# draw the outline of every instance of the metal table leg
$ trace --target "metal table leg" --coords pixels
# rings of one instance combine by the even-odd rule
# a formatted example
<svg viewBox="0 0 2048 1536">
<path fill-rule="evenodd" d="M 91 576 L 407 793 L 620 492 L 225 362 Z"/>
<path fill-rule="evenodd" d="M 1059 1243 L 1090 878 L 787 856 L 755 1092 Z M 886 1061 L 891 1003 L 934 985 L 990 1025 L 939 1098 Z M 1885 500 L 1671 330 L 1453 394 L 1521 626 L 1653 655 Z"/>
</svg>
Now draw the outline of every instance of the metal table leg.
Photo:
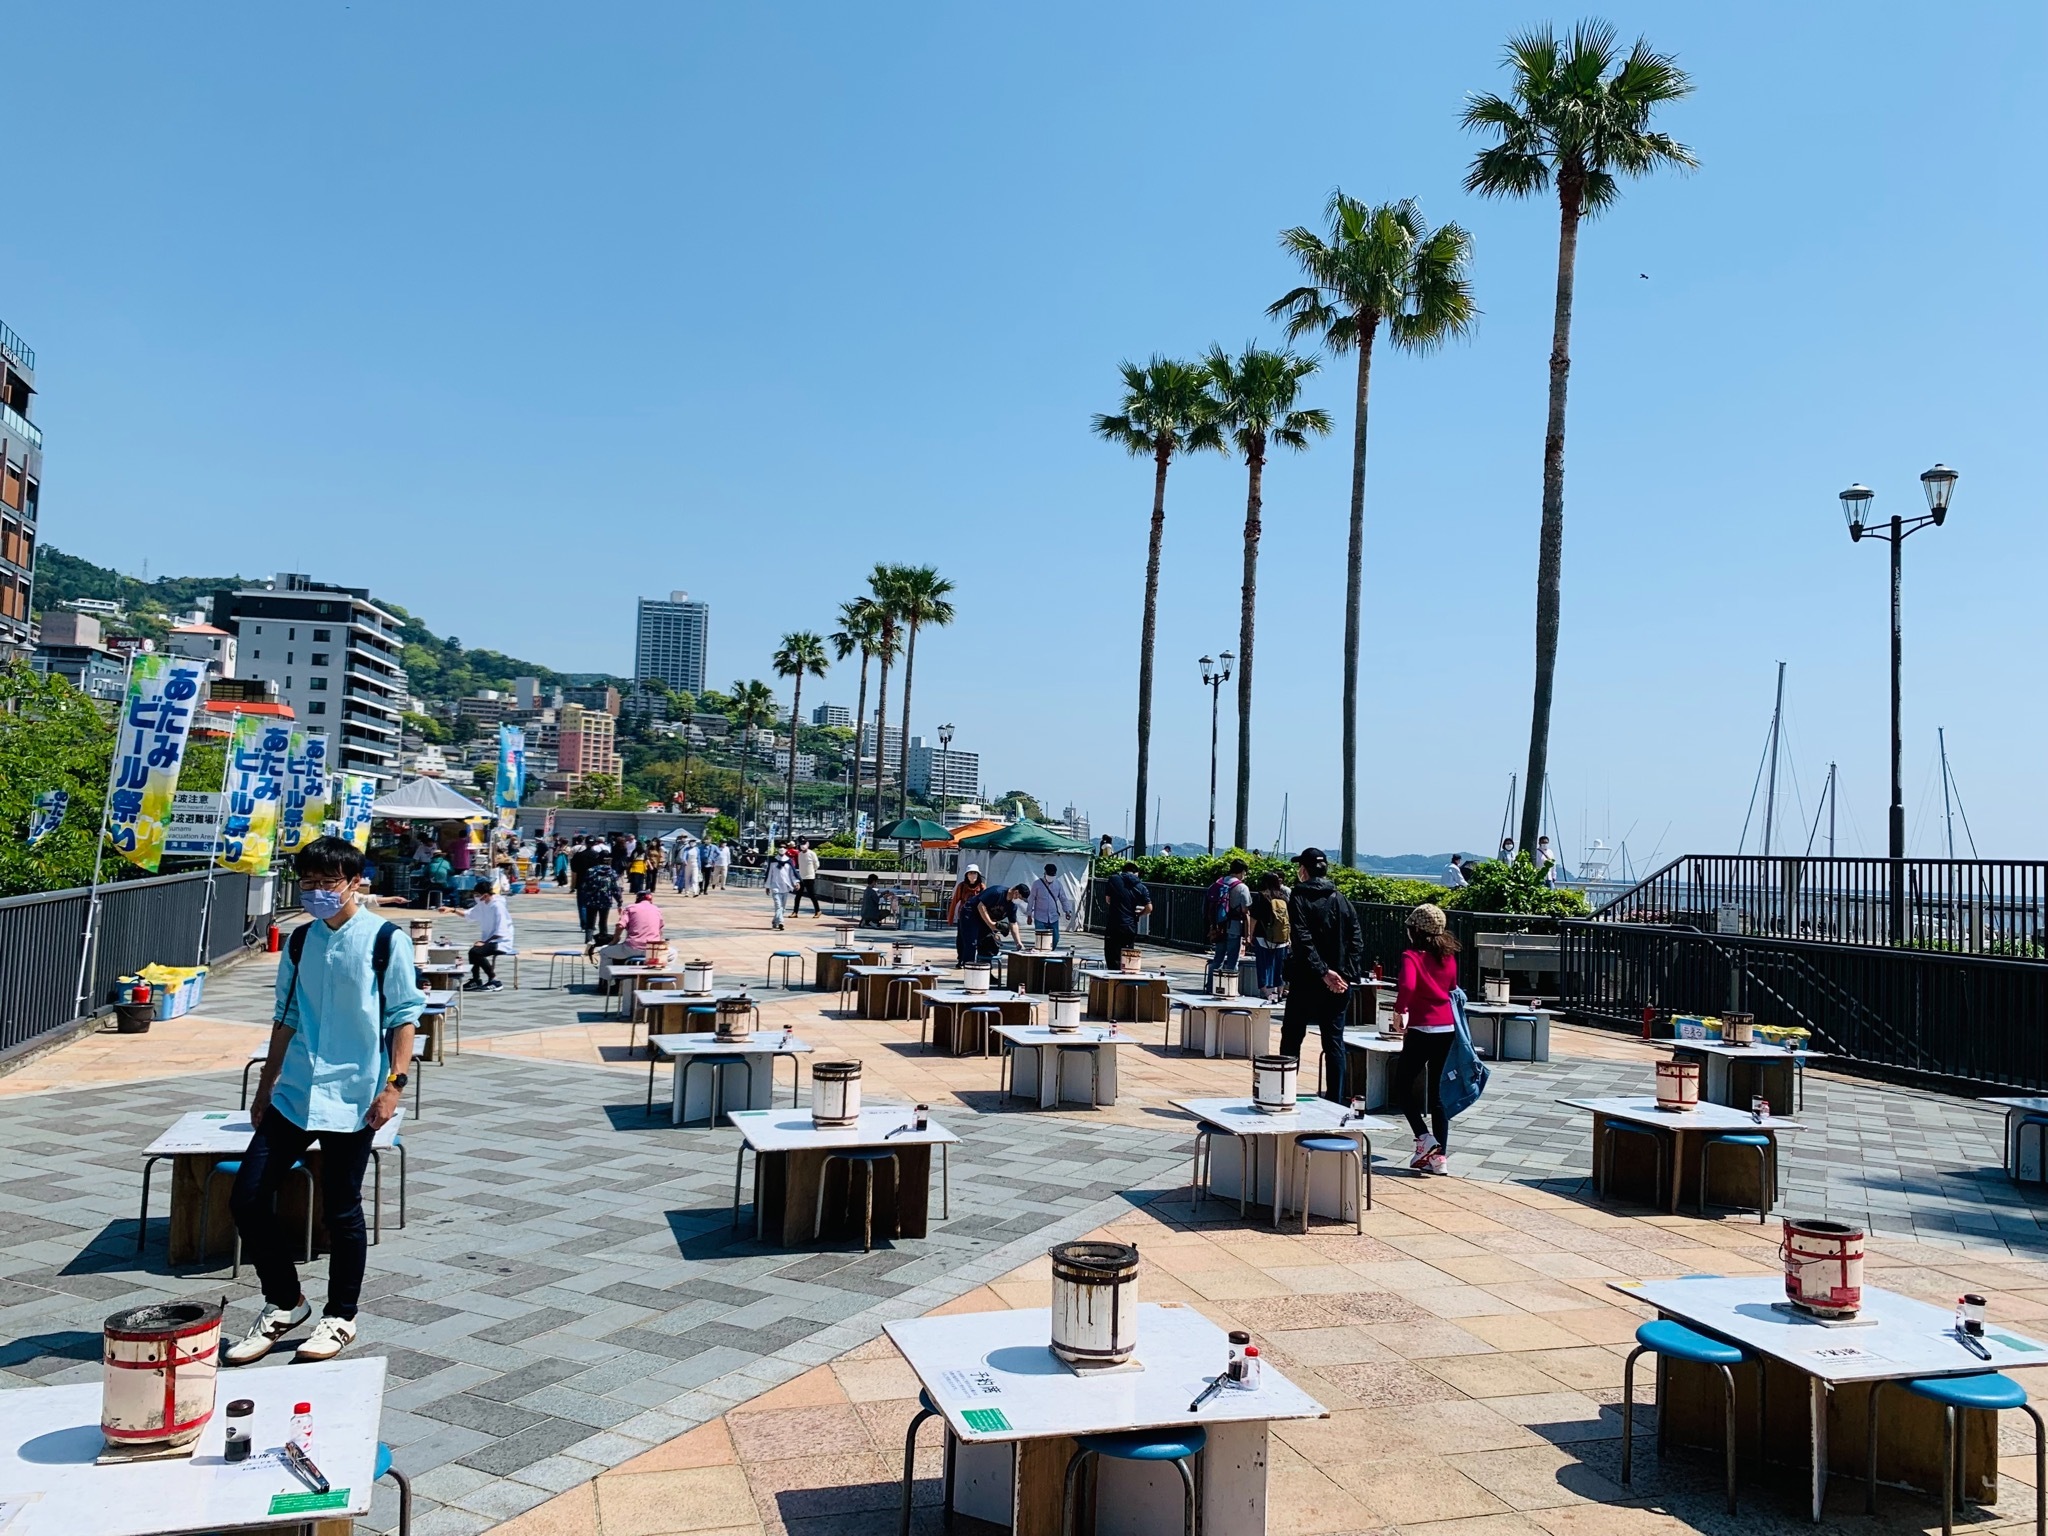
<svg viewBox="0 0 2048 1536">
<path fill-rule="evenodd" d="M 1809 1378 L 1811 1469 L 1810 1502 L 1811 1519 L 1816 1523 L 1821 1522 L 1828 1478 L 1828 1457 L 1827 1424 L 1829 1387 L 1826 1381 L 1817 1375 Z"/>
</svg>

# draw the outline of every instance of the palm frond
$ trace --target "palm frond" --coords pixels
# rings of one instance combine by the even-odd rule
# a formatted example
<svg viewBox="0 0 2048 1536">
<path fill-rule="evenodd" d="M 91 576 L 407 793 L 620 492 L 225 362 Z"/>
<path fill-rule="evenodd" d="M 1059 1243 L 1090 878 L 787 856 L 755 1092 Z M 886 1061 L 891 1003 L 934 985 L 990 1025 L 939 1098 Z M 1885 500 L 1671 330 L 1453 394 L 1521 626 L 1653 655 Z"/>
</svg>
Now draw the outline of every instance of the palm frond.
<svg viewBox="0 0 2048 1536">
<path fill-rule="evenodd" d="M 1482 149 L 1473 159 L 1464 179 L 1464 190 L 1491 197 L 1520 197 L 1533 195 L 1547 187 L 1551 176 L 1550 159 L 1538 152 L 1503 144 Z"/>
</svg>

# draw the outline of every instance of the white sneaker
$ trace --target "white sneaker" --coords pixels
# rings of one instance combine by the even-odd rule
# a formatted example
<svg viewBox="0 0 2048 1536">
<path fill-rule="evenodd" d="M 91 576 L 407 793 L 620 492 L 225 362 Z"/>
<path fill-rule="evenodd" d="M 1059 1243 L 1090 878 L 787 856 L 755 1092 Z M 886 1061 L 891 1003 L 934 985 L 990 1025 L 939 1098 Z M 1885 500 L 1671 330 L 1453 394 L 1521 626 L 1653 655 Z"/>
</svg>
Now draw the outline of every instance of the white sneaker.
<svg viewBox="0 0 2048 1536">
<path fill-rule="evenodd" d="M 1412 1170 L 1427 1171 L 1427 1166 L 1439 1146 L 1433 1134 L 1426 1132 L 1417 1137 L 1413 1154 L 1410 1164 Z"/>
<path fill-rule="evenodd" d="M 1429 1156 L 1423 1170 L 1427 1174 L 1439 1176 L 1448 1176 L 1447 1155 L 1439 1150 Z"/>
<path fill-rule="evenodd" d="M 277 1342 L 310 1317 L 310 1307 L 302 1298 L 294 1308 L 265 1307 L 242 1340 L 226 1348 L 223 1357 L 227 1364 L 236 1366 L 253 1363 L 265 1357 Z"/>
<path fill-rule="evenodd" d="M 323 1316 L 294 1355 L 294 1363 L 331 1360 L 356 1338 L 357 1325 L 354 1321 L 331 1316 Z"/>
</svg>

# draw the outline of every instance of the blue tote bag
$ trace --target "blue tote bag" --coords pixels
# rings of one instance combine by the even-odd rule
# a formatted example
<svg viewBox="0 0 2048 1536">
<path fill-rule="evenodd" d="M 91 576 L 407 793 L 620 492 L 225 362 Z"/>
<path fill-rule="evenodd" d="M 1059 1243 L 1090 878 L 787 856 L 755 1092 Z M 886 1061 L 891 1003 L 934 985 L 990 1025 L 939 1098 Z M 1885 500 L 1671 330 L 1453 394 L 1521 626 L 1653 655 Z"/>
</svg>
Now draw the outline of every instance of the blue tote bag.
<svg viewBox="0 0 2048 1536">
<path fill-rule="evenodd" d="M 1447 1055 L 1438 1087 L 1439 1103 L 1447 1117 L 1455 1117 L 1476 1103 L 1483 1093 L 1490 1076 L 1489 1070 L 1480 1060 L 1472 1043 L 1466 1012 L 1466 997 L 1461 988 L 1453 988 L 1449 995 L 1454 1016 L 1456 1037 Z"/>
</svg>

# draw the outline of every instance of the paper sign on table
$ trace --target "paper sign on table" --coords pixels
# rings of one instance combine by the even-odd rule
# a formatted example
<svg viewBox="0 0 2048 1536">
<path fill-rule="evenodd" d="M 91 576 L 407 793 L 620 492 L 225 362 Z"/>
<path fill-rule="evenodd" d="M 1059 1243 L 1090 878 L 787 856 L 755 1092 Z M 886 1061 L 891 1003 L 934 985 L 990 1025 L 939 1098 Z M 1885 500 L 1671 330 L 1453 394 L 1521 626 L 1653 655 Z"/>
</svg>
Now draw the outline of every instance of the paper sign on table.
<svg viewBox="0 0 2048 1536">
<path fill-rule="evenodd" d="M 940 1379 L 949 1396 L 968 1400 L 1002 1394 L 1002 1386 L 992 1373 L 982 1370 L 949 1369 L 942 1372 Z"/>
</svg>

